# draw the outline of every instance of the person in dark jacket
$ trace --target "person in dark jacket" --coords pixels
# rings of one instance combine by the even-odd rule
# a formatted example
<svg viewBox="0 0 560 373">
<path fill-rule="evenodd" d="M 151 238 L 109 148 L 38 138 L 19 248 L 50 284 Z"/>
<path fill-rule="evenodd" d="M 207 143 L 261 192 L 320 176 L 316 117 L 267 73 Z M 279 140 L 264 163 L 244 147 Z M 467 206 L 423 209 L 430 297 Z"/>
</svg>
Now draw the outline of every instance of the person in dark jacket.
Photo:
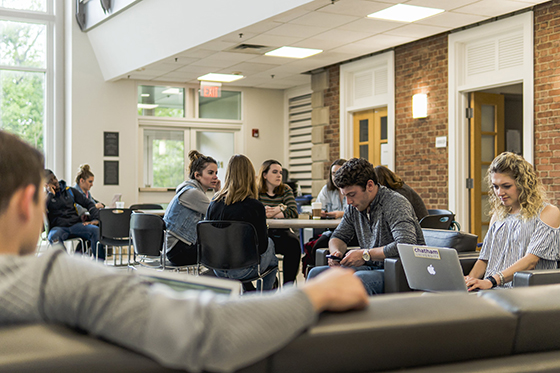
<svg viewBox="0 0 560 373">
<path fill-rule="evenodd" d="M 95 203 L 86 197 L 79 191 L 74 188 L 66 186 L 64 179 L 59 181 L 52 171 L 47 169 L 45 173 L 47 194 L 46 201 L 47 216 L 49 224 L 49 228 L 48 239 L 51 244 L 60 243 L 63 245 L 63 241 L 71 237 L 78 237 L 87 240 L 91 243 L 91 247 L 95 250 L 99 237 L 99 210 L 95 207 Z M 76 204 L 83 206 L 89 211 L 92 221 L 82 222 L 77 210 Z M 99 259 L 105 259 L 105 250 L 100 246 L 99 255 Z"/>
</svg>

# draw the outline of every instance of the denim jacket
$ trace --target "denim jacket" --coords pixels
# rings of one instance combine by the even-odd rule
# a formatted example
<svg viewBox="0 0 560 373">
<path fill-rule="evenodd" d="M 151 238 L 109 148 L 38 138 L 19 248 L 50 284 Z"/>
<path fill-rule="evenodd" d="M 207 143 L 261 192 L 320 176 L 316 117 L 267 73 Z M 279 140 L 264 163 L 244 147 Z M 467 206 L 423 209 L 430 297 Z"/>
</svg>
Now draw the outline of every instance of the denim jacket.
<svg viewBox="0 0 560 373">
<path fill-rule="evenodd" d="M 167 209 L 164 218 L 167 229 L 183 239 L 185 241 L 192 244 L 196 243 L 197 237 L 196 230 L 196 226 L 198 222 L 204 219 L 204 214 L 199 213 L 180 204 L 179 197 L 188 190 L 193 188 L 200 189 L 203 193 L 205 192 L 196 180 L 188 180 L 177 188 L 177 192 Z"/>
</svg>

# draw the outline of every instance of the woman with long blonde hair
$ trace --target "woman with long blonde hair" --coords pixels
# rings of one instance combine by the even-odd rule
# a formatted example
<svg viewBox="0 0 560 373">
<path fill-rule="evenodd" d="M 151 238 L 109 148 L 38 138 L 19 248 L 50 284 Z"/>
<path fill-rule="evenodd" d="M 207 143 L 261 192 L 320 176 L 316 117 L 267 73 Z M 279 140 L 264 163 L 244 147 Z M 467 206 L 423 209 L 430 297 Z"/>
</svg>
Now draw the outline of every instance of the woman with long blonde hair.
<svg viewBox="0 0 560 373">
<path fill-rule="evenodd" d="M 546 196 L 542 185 L 532 165 L 520 156 L 510 152 L 504 152 L 495 158 L 488 169 L 486 179 L 489 189 L 489 201 L 492 216 L 479 258 L 465 280 L 469 290 L 499 287 L 509 288 L 515 272 L 533 269 L 550 269 L 557 268 L 560 240 L 560 210 L 546 201 Z"/>
<path fill-rule="evenodd" d="M 220 192 L 215 195 L 208 209 L 206 217 L 207 220 L 223 220 L 244 221 L 252 224 L 256 228 L 261 259 L 261 268 L 265 269 L 271 266 L 276 266 L 278 262 L 275 253 L 273 241 L 268 238 L 265 209 L 263 204 L 256 199 L 258 195 L 254 168 L 250 160 L 245 155 L 233 155 L 229 161 L 224 182 L 224 186 Z M 242 280 L 257 276 L 257 265 L 247 268 L 232 270 L 214 270 L 216 276 Z M 263 279 L 263 290 L 272 290 L 276 277 L 276 271 L 273 271 Z"/>
</svg>

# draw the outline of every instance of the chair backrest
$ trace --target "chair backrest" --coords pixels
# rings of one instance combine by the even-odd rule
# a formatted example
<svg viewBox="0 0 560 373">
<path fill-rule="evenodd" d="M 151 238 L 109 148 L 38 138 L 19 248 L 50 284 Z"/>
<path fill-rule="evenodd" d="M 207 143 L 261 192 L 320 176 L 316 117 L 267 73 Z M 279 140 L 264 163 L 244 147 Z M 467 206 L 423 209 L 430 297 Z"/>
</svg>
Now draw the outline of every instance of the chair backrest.
<svg viewBox="0 0 560 373">
<path fill-rule="evenodd" d="M 128 238 L 130 229 L 130 218 L 132 213 L 132 209 L 121 209 L 112 208 L 108 209 L 99 209 L 100 233 L 100 237 L 119 239 Z"/>
<path fill-rule="evenodd" d="M 427 210 L 429 215 L 444 215 L 451 214 L 454 218 L 455 214 L 452 211 L 444 209 L 429 209 Z"/>
<path fill-rule="evenodd" d="M 428 215 L 421 219 L 419 223 L 422 228 L 442 229 L 446 230 L 450 228 L 451 224 L 452 224 L 454 215 L 452 214 L 442 214 L 438 215 Z"/>
<path fill-rule="evenodd" d="M 427 246 L 453 248 L 460 252 L 469 252 L 476 251 L 478 238 L 476 235 L 470 233 L 450 230 L 430 229 L 422 228 L 423 234 Z"/>
<path fill-rule="evenodd" d="M 132 210 L 145 210 L 143 209 L 150 210 L 161 210 L 163 209 L 162 205 L 158 204 L 134 204 L 129 207 Z"/>
<path fill-rule="evenodd" d="M 260 260 L 260 256 L 258 250 L 258 239 L 256 231 L 253 225 L 247 222 L 239 221 L 210 221 L 202 221 L 197 224 L 198 249 L 198 262 L 207 267 L 214 269 L 236 269 L 249 267 L 258 264 Z"/>
<path fill-rule="evenodd" d="M 160 256 L 163 247 L 165 236 L 165 224 L 163 220 L 160 216 L 150 214 L 138 213 L 132 213 L 130 220 L 130 234 L 132 239 L 134 250 L 137 255 Z"/>
</svg>

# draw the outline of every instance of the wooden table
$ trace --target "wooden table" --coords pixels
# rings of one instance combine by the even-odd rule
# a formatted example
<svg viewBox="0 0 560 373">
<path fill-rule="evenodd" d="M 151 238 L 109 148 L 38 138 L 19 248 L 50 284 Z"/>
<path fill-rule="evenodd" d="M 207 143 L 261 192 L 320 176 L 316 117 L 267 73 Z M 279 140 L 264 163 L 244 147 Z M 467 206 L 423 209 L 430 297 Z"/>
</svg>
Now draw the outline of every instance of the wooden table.
<svg viewBox="0 0 560 373">
<path fill-rule="evenodd" d="M 137 212 L 149 214 L 158 215 L 163 217 L 165 213 L 166 210 L 164 209 L 153 209 L 155 210 L 149 209 L 144 209 L 140 210 L 134 210 Z"/>
<path fill-rule="evenodd" d="M 341 219 L 323 219 L 319 220 L 307 219 L 267 219 L 267 223 L 269 228 L 273 229 L 278 228 L 290 228 L 294 229 L 313 228 L 318 228 L 322 229 L 329 228 L 336 228 L 341 221 Z"/>
</svg>

